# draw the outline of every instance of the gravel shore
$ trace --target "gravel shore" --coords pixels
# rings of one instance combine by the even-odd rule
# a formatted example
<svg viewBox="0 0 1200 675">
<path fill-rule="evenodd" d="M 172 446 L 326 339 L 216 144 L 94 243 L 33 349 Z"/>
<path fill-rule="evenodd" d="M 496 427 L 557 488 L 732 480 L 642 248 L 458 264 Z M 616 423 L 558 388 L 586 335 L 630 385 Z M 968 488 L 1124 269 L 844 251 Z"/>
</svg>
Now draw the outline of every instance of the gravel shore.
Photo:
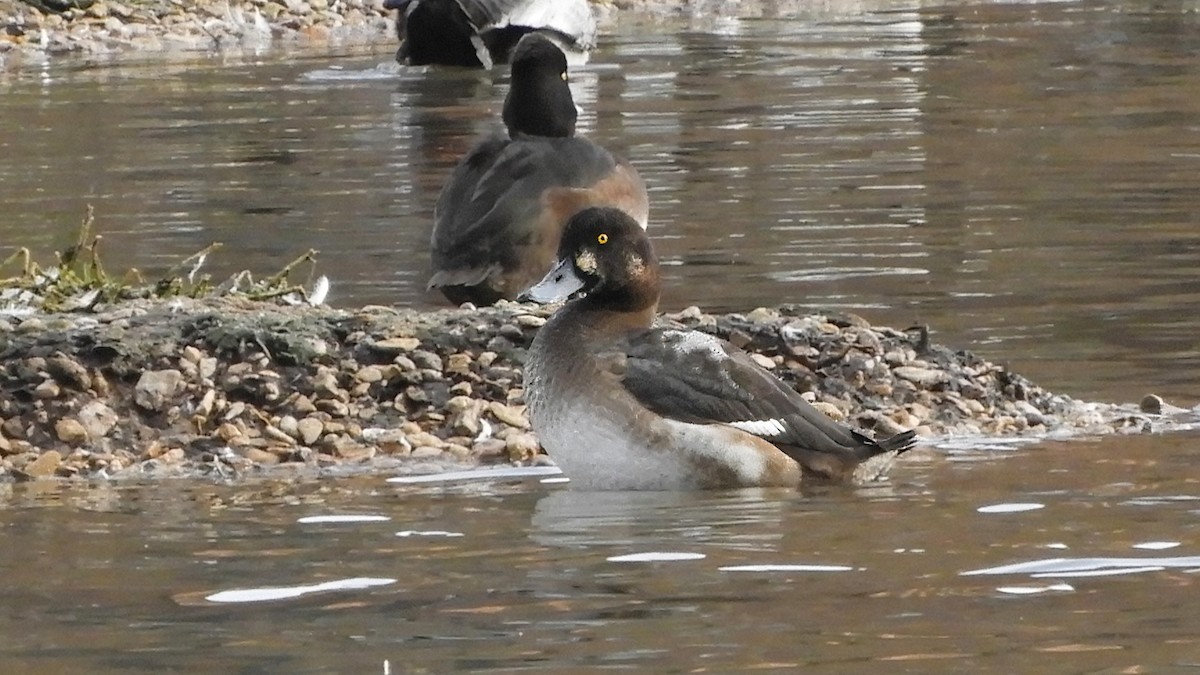
<svg viewBox="0 0 1200 675">
<path fill-rule="evenodd" d="M 229 478 L 283 471 L 311 474 L 362 471 L 424 472 L 461 465 L 546 463 L 528 423 L 522 388 L 522 366 L 529 343 L 548 314 L 544 307 L 505 302 L 495 308 L 419 311 L 372 307 L 353 311 L 278 305 L 229 298 L 202 300 L 138 300 L 86 313 L 35 314 L 0 319 L 0 479 L 208 476 Z M 1099 434 L 1154 429 L 1161 418 L 1121 406 L 1082 402 L 1048 391 L 994 363 L 929 342 L 925 330 L 875 327 L 852 315 L 808 316 L 786 307 L 740 314 L 706 315 L 693 307 L 662 319 L 727 338 L 810 397 L 826 414 L 881 436 L 916 427 L 923 437 Z"/>
<path fill-rule="evenodd" d="M 258 53 L 270 49 L 316 49 L 354 45 L 398 45 L 395 29 L 395 12 L 383 9 L 383 0 L 0 0 L 0 67 L 44 62 L 62 54 L 98 59 L 134 54 Z M 723 18 L 781 16 L 813 11 L 813 4 L 799 0 L 591 0 L 602 30 L 611 27 L 615 16 L 631 10 L 646 17 L 687 15 L 702 24 Z M 863 0 L 834 0 L 833 5 L 844 4 L 848 10 L 859 10 Z"/>
</svg>

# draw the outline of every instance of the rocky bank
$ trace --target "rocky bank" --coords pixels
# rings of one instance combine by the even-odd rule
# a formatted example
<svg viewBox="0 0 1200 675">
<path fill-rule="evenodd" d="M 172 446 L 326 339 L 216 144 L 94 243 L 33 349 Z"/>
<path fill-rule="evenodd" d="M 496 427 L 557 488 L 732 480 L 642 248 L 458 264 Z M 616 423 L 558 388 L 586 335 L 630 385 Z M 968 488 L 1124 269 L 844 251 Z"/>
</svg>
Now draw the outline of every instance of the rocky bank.
<svg viewBox="0 0 1200 675">
<path fill-rule="evenodd" d="M 545 462 L 525 412 L 521 368 L 530 343 L 548 309 L 514 302 L 487 309 L 464 308 L 430 311 L 368 307 L 352 311 L 254 302 L 229 296 L 211 299 L 138 300 L 83 312 L 0 317 L 0 479 L 196 476 L 234 477 L 267 472 L 427 471 L 459 464 Z M 924 328 L 904 330 L 872 326 L 852 315 L 810 316 L 785 307 L 742 314 L 707 315 L 692 307 L 662 320 L 714 333 L 744 348 L 830 415 L 879 435 L 917 427 L 923 436 L 1103 433 L 1151 428 L 1154 417 L 1125 407 L 1082 402 L 1047 391 L 1003 367 L 966 352 L 930 343 Z"/>
</svg>

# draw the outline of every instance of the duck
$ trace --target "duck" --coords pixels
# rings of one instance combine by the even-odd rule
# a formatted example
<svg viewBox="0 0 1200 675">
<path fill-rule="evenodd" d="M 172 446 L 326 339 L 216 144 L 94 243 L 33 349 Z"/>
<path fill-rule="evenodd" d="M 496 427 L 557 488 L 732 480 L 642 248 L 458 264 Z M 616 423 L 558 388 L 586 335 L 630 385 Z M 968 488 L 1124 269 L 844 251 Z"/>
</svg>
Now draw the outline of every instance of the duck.
<svg viewBox="0 0 1200 675">
<path fill-rule="evenodd" d="M 515 46 L 523 35 L 536 31 L 555 42 L 575 64 L 585 63 L 596 42 L 596 21 L 587 0 L 384 0 L 383 8 L 397 11 L 396 31 L 401 43 L 395 59 L 406 66 L 435 64 L 490 68 L 495 64 L 508 63 Z"/>
<path fill-rule="evenodd" d="M 563 227 L 570 216 L 588 206 L 608 206 L 623 209 L 644 227 L 648 223 L 649 205 L 645 183 L 631 163 L 575 132 L 578 113 L 569 87 L 566 58 L 556 45 L 536 32 L 520 38 L 511 63 L 511 81 L 501 114 L 507 133 L 496 133 L 475 145 L 454 169 L 436 201 L 430 246 L 432 272 L 426 290 L 438 289 L 454 304 L 490 305 L 502 299 L 512 299 L 544 275 L 554 261 Z"/>
<path fill-rule="evenodd" d="M 618 208 L 594 207 L 575 213 L 565 227 L 553 268 L 520 299 L 548 304 L 568 299 L 540 328 L 529 349 L 525 364 L 525 392 L 532 428 L 550 459 L 557 463 L 574 487 L 591 490 L 675 490 L 756 487 L 798 487 L 804 482 L 856 484 L 879 479 L 897 456 L 914 446 L 915 431 L 909 430 L 879 441 L 835 421 L 814 408 L 794 390 L 726 340 L 696 330 L 654 325 L 662 285 L 659 261 L 643 227 Z"/>
</svg>

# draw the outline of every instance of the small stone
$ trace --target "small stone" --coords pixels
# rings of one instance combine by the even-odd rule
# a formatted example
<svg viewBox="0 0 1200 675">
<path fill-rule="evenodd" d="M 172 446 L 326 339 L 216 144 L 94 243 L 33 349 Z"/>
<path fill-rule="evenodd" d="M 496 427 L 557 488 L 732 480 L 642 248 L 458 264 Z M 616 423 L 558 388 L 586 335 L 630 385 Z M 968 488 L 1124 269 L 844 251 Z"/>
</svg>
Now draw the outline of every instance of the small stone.
<svg viewBox="0 0 1200 675">
<path fill-rule="evenodd" d="M 57 353 L 46 360 L 47 371 L 60 383 L 85 392 L 91 385 L 91 378 L 86 368 L 77 361 L 61 353 Z"/>
<path fill-rule="evenodd" d="M 246 403 L 242 401 L 236 401 L 230 405 L 222 417 L 226 421 L 231 421 L 241 416 L 245 411 L 247 407 Z"/>
<path fill-rule="evenodd" d="M 830 418 L 838 422 L 845 420 L 846 415 L 842 409 L 828 402 L 827 401 L 812 401 L 812 406 Z"/>
<path fill-rule="evenodd" d="M 472 444 L 471 451 L 473 454 L 481 458 L 495 458 L 504 455 L 508 444 L 503 440 L 495 438 L 491 438 L 482 441 L 478 441 Z"/>
<path fill-rule="evenodd" d="M 61 389 L 57 383 L 53 380 L 46 380 L 33 389 L 33 395 L 35 399 L 42 400 L 46 400 L 56 398 L 60 395 Z"/>
<path fill-rule="evenodd" d="M 263 430 L 263 436 L 268 439 L 281 443 L 288 446 L 295 444 L 295 439 L 289 434 L 278 428 L 270 426 L 266 426 Z"/>
<path fill-rule="evenodd" d="M 302 394 L 297 394 L 292 404 L 293 409 L 297 414 L 306 415 L 316 412 L 316 408 L 312 401 L 309 397 Z"/>
<path fill-rule="evenodd" d="M 254 447 L 248 447 L 241 450 L 242 456 L 249 460 L 258 464 L 267 465 L 272 465 L 277 464 L 281 461 L 278 455 L 270 451 Z"/>
<path fill-rule="evenodd" d="M 293 415 L 284 415 L 279 420 L 277 424 L 279 430 L 286 434 L 293 439 L 298 439 L 299 437 L 298 421 Z"/>
<path fill-rule="evenodd" d="M 759 365 L 765 369 L 772 370 L 778 365 L 770 357 L 754 352 L 748 352 L 749 357 Z"/>
<path fill-rule="evenodd" d="M 899 366 L 892 371 L 895 376 L 914 383 L 920 386 L 928 388 L 949 381 L 949 375 L 944 371 L 914 366 Z"/>
<path fill-rule="evenodd" d="M 375 365 L 369 365 L 358 370 L 355 374 L 355 379 L 362 383 L 371 383 L 378 382 L 384 379 L 383 374 L 383 369 Z"/>
<path fill-rule="evenodd" d="M 414 448 L 423 446 L 427 446 L 440 448 L 444 447 L 445 443 L 441 438 L 427 432 L 421 431 L 411 433 L 407 434 L 408 441 Z"/>
<path fill-rule="evenodd" d="M 135 403 L 141 408 L 152 411 L 161 412 L 167 407 L 169 402 L 182 391 L 185 385 L 183 375 L 179 370 L 169 369 L 157 371 L 144 371 L 135 386 L 134 397 Z"/>
<path fill-rule="evenodd" d="M 754 323 L 769 323 L 781 318 L 778 310 L 770 308 L 759 307 L 747 314 L 746 319 Z"/>
<path fill-rule="evenodd" d="M 204 357 L 206 358 L 201 358 L 198 364 L 198 373 L 202 379 L 211 379 L 216 372 L 217 364 L 217 359 L 214 357 Z"/>
<path fill-rule="evenodd" d="M 411 353 L 411 358 L 418 368 L 431 370 L 440 372 L 444 371 L 444 366 L 442 358 L 435 353 L 425 350 L 417 350 Z"/>
<path fill-rule="evenodd" d="M 181 448 L 176 447 L 165 451 L 158 459 L 164 463 L 173 464 L 182 462 L 186 457 L 185 451 Z"/>
<path fill-rule="evenodd" d="M 443 450 L 439 447 L 427 446 L 420 446 L 413 449 L 410 456 L 414 459 L 425 459 L 437 457 L 443 454 Z"/>
<path fill-rule="evenodd" d="M 505 450 L 509 460 L 514 462 L 527 461 L 533 459 L 540 451 L 540 445 L 536 438 L 533 434 L 525 433 L 518 433 L 514 434 L 510 434 L 505 440 L 506 445 Z"/>
<path fill-rule="evenodd" d="M 14 439 L 24 439 L 26 436 L 26 431 L 20 417 L 11 417 L 0 424 L 0 430 L 8 437 Z"/>
<path fill-rule="evenodd" d="M 1144 413 L 1158 415 L 1162 414 L 1164 406 L 1164 400 L 1159 396 L 1152 394 L 1148 394 L 1140 401 L 1139 406 L 1140 411 Z"/>
<path fill-rule="evenodd" d="M 181 356 L 185 361 L 198 365 L 203 355 L 195 346 L 188 345 L 183 348 Z"/>
<path fill-rule="evenodd" d="M 445 372 L 459 374 L 468 374 L 470 371 L 470 366 L 473 358 L 468 354 L 464 353 L 454 353 L 448 357 L 446 365 Z"/>
<path fill-rule="evenodd" d="M 33 478 L 44 478 L 52 476 L 62 463 L 62 456 L 58 451 L 50 450 L 43 453 L 36 459 L 26 464 L 22 469 L 25 474 Z"/>
<path fill-rule="evenodd" d="M 232 443 L 237 440 L 241 439 L 243 435 L 242 431 L 234 424 L 227 422 L 220 425 L 214 434 L 218 438 L 227 443 Z"/>
<path fill-rule="evenodd" d="M 341 401 L 332 399 L 324 399 L 316 402 L 317 409 L 324 411 L 334 416 L 343 417 L 349 415 L 349 406 Z"/>
<path fill-rule="evenodd" d="M 488 404 L 488 412 L 499 421 L 507 425 L 523 429 L 528 429 L 530 425 L 525 408 L 522 406 L 514 406 L 505 404 L 497 401 L 494 401 Z"/>
<path fill-rule="evenodd" d="M 336 372 L 331 369 L 325 367 L 321 367 L 317 374 L 313 377 L 312 382 L 315 392 L 319 394 L 328 394 L 335 395 L 339 393 L 341 388 L 338 384 Z"/>
<path fill-rule="evenodd" d="M 84 427 L 78 420 L 70 418 L 62 418 L 55 423 L 55 434 L 59 440 L 69 445 L 76 446 L 87 442 L 89 438 L 87 430 Z"/>
<path fill-rule="evenodd" d="M 299 435 L 299 440 L 306 445 L 311 445 L 316 442 L 324 431 L 324 423 L 319 419 L 312 417 L 307 417 L 297 422 L 297 427 Z"/>
<path fill-rule="evenodd" d="M 352 462 L 366 462 L 373 458 L 376 454 L 376 448 L 352 442 L 339 443 L 335 448 L 335 454 L 344 460 Z"/>
<path fill-rule="evenodd" d="M 375 350 L 387 354 L 398 354 L 411 352 L 419 348 L 420 344 L 420 339 L 413 337 L 393 337 L 371 343 L 370 347 Z"/>
</svg>

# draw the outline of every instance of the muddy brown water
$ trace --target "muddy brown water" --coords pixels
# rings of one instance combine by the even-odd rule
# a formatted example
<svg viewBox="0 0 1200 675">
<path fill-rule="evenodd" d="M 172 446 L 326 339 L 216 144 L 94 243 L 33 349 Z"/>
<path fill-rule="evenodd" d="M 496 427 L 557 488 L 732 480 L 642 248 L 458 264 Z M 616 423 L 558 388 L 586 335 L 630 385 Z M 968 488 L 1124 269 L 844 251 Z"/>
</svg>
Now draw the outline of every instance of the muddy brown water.
<svg viewBox="0 0 1200 675">
<path fill-rule="evenodd" d="M 573 493 L 537 479 L 398 485 L 381 476 L 279 485 L 0 486 L 0 664 L 6 672 L 492 672 L 691 671 L 1043 673 L 1195 672 L 1200 668 L 1195 589 L 1200 560 L 1196 432 L 942 450 L 904 462 L 888 485 L 859 491 L 616 495 Z M 1131 401 L 1152 390 L 1185 407 L 1197 404 L 1200 230 L 1200 25 L 1191 4 L 1118 2 L 932 6 L 877 2 L 827 5 L 790 18 L 681 20 L 624 15 L 574 82 L 585 133 L 630 157 L 651 186 L 653 234 L 669 267 L 664 307 L 738 311 L 785 302 L 854 311 L 878 324 L 930 324 L 939 340 L 1005 362 L 1044 386 L 1089 400 Z M 0 74 L 0 256 L 22 243 L 44 251 L 64 243 L 87 203 L 94 205 L 110 265 L 156 271 L 216 240 L 226 243 L 210 271 L 271 271 L 311 246 L 334 281 L 333 304 L 436 305 L 423 290 L 430 216 L 442 180 L 459 156 L 498 116 L 504 73 L 392 68 L 384 45 L 373 52 L 99 64 L 70 62 Z M 689 559 L 623 562 L 618 556 L 654 553 Z M 375 516 L 356 522 L 300 522 L 312 516 Z"/>
</svg>

